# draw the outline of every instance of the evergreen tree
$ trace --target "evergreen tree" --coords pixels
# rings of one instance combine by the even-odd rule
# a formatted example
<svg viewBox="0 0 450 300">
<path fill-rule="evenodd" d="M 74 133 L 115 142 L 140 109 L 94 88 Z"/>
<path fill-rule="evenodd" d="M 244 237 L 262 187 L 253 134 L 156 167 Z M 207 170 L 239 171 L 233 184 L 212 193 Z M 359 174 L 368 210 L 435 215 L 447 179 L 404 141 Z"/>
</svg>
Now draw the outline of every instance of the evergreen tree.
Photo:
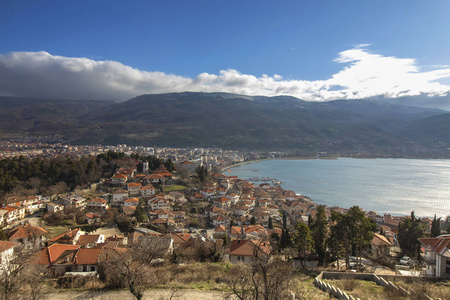
<svg viewBox="0 0 450 300">
<path fill-rule="evenodd" d="M 416 254 L 419 255 L 420 246 L 418 239 L 425 236 L 424 228 L 419 219 L 415 217 L 414 211 L 411 212 L 411 217 L 406 219 L 399 224 L 398 229 L 398 239 L 400 247 L 405 254 L 412 256 Z"/>
<path fill-rule="evenodd" d="M 436 219 L 436 213 L 432 222 L 430 236 L 432 237 L 436 237 L 440 235 L 441 233 L 441 229 L 440 222 L 441 218 Z"/>
<path fill-rule="evenodd" d="M 327 219 L 325 213 L 325 208 L 322 204 L 317 209 L 316 220 L 315 220 L 312 228 L 312 232 L 314 243 L 314 248 L 319 260 L 319 265 L 323 265 L 326 251 L 326 243 L 328 232 L 328 224 Z"/>
<path fill-rule="evenodd" d="M 202 166 L 198 167 L 195 170 L 199 178 L 200 182 L 204 183 L 207 179 L 208 173 L 206 167 Z"/>
<path fill-rule="evenodd" d="M 292 243 L 290 234 L 289 229 L 286 229 L 285 234 L 286 244 L 286 248 L 291 247 L 292 245 Z"/>
<path fill-rule="evenodd" d="M 134 213 L 134 215 L 138 223 L 142 223 L 145 219 L 145 216 L 144 211 L 140 202 L 139 202 Z"/>
<path fill-rule="evenodd" d="M 273 221 L 271 216 L 269 216 L 268 223 L 268 229 L 273 229 Z"/>
<path fill-rule="evenodd" d="M 286 234 L 285 229 L 282 229 L 282 235 L 281 235 L 279 248 L 282 249 L 286 248 L 286 243 L 287 245 L 286 238 Z"/>
<path fill-rule="evenodd" d="M 251 221 L 250 219 L 250 224 L 253 225 L 254 225 L 256 224 L 256 220 L 255 216 L 252 216 Z"/>
<path fill-rule="evenodd" d="M 302 257 L 302 266 L 306 268 L 306 253 L 311 249 L 312 243 L 312 238 L 311 231 L 307 225 L 305 223 L 301 222 L 297 222 L 294 233 L 293 238 L 293 243 L 298 252 Z"/>
<path fill-rule="evenodd" d="M 283 228 L 286 229 L 287 227 L 287 217 L 286 212 L 283 211 Z"/>
<path fill-rule="evenodd" d="M 308 226 L 311 231 L 312 227 L 313 229 L 314 221 L 311 214 L 309 214 L 308 217 Z"/>
</svg>

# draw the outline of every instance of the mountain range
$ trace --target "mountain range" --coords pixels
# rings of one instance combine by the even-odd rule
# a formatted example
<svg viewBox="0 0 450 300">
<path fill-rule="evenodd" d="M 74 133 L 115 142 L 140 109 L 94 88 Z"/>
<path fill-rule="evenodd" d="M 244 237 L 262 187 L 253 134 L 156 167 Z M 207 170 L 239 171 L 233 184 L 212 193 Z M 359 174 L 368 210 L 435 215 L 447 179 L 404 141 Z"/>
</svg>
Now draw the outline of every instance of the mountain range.
<svg viewBox="0 0 450 300">
<path fill-rule="evenodd" d="M 268 97 L 258 96 L 247 96 L 224 93 L 202 93 L 185 92 L 177 93 L 142 95 L 121 103 L 110 101 L 88 101 L 0 97 L 0 138 L 7 139 L 34 136 L 56 136 L 68 138 L 73 144 L 113 144 L 124 143 L 132 145 L 190 147 L 218 147 L 229 149 L 296 151 L 301 154 L 322 152 L 406 155 L 418 155 L 445 156 L 450 146 L 450 113 L 439 109 L 401 105 L 405 102 L 384 99 L 356 100 L 340 100 L 325 102 L 310 102 L 287 96 Z"/>
</svg>

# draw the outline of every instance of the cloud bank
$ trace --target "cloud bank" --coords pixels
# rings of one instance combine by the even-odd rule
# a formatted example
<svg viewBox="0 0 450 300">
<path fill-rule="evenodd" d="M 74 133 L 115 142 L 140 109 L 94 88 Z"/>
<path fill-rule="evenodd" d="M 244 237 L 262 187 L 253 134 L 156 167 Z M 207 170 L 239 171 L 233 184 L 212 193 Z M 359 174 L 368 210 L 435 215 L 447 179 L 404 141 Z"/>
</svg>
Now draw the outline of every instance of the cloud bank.
<svg viewBox="0 0 450 300">
<path fill-rule="evenodd" d="M 412 96 L 421 94 L 436 95 L 444 95 L 450 92 L 450 86 L 439 83 L 439 79 L 450 78 L 450 66 L 435 67 L 432 71 L 422 72 L 414 59 L 390 57 L 372 53 L 366 49 L 366 44 L 338 53 L 334 63 L 343 64 L 342 70 L 325 80 L 310 81 L 302 80 L 286 80 L 279 75 L 257 77 L 253 75 L 243 74 L 234 69 L 223 70 L 216 74 L 202 73 L 194 78 L 190 78 L 161 72 L 151 72 L 139 70 L 115 61 L 98 61 L 86 58 L 77 58 L 52 55 L 46 52 L 14 52 L 0 56 L 0 95 L 46 98 L 73 99 L 97 99 L 126 100 L 141 94 L 147 94 L 190 91 L 195 92 L 224 92 L 248 95 L 262 95 L 266 96 L 289 95 L 305 100 L 322 101 L 341 99 L 358 99 L 377 96 L 395 97 Z"/>
</svg>

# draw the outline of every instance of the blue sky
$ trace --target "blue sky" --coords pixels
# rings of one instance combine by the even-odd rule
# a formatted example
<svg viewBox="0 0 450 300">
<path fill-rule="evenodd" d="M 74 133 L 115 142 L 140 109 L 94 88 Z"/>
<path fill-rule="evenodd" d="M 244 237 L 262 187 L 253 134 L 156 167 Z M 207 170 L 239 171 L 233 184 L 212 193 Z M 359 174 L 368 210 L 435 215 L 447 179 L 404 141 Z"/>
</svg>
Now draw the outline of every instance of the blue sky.
<svg viewBox="0 0 450 300">
<path fill-rule="evenodd" d="M 290 94 L 310 100 L 321 100 L 357 98 L 381 95 L 396 97 L 423 93 L 443 95 L 450 89 L 450 1 L 232 1 L 209 0 L 205 1 L 36 1 L 5 0 L 0 2 L 0 82 L 0 95 L 6 95 L 75 98 L 113 98 L 123 100 L 141 93 L 180 91 L 223 91 L 250 94 Z M 398 78 L 399 84 L 388 84 Z M 105 61 L 117 63 L 105 65 Z M 96 87 L 87 85 L 95 83 Z"/>
</svg>

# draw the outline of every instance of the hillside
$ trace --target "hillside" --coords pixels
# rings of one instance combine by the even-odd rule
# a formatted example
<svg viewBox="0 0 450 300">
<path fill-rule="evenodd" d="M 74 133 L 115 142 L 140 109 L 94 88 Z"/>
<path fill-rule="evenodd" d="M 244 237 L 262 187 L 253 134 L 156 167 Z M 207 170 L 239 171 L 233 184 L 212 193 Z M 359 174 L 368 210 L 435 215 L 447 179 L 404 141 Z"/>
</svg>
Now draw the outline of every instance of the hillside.
<svg viewBox="0 0 450 300">
<path fill-rule="evenodd" d="M 255 96 L 255 97 L 221 93 L 197 93 L 186 92 L 168 94 L 142 95 L 121 103 L 105 101 L 92 101 L 25 99 L 0 98 L 0 119 L 1 137 L 5 138 L 32 135 L 55 135 L 70 136 L 73 143 L 102 143 L 111 144 L 124 143 L 138 145 L 173 146 L 179 147 L 192 146 L 279 150 L 295 149 L 301 151 L 367 152 L 371 153 L 392 152 L 406 152 L 409 148 L 432 152 L 441 151 L 434 145 L 427 145 L 427 130 L 445 130 L 446 124 L 450 125 L 449 117 L 437 122 L 439 126 L 432 122 L 433 118 L 438 118 L 446 112 L 434 109 L 411 107 L 372 100 L 364 100 L 320 102 L 309 102 L 287 96 L 269 97 Z M 420 125 L 424 135 L 412 134 L 411 129 Z M 444 132 L 439 136 L 446 137 Z"/>
</svg>

